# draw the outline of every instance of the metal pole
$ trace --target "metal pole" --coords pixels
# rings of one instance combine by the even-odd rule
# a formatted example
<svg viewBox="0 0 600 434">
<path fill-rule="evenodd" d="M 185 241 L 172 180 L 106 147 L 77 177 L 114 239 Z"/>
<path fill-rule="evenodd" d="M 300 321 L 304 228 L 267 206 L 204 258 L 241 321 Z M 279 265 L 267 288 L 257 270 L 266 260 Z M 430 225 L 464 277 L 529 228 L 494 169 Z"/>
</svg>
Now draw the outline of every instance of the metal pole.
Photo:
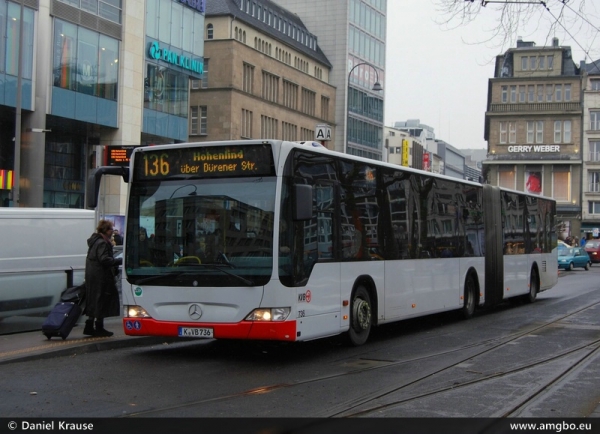
<svg viewBox="0 0 600 434">
<path fill-rule="evenodd" d="M 14 156 L 13 180 L 12 199 L 12 206 L 16 207 L 20 207 L 20 175 L 21 153 L 22 105 L 22 71 L 23 49 L 23 38 L 24 28 L 23 24 L 24 8 L 23 0 L 20 0 L 19 40 L 17 74 L 16 112 L 15 121 L 15 133 Z"/>
</svg>

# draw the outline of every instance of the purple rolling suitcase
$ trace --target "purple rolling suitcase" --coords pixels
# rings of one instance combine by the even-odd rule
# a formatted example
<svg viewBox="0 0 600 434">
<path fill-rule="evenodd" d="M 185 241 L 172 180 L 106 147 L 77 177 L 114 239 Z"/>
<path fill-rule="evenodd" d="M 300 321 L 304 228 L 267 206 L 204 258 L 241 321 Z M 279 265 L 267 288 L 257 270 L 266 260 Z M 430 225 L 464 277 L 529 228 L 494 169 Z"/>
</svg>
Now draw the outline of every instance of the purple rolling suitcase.
<svg viewBox="0 0 600 434">
<path fill-rule="evenodd" d="M 60 337 L 64 340 L 67 338 L 82 313 L 81 307 L 77 304 L 72 302 L 61 302 L 56 304 L 42 325 L 42 333 L 49 339 L 55 336 Z"/>
</svg>

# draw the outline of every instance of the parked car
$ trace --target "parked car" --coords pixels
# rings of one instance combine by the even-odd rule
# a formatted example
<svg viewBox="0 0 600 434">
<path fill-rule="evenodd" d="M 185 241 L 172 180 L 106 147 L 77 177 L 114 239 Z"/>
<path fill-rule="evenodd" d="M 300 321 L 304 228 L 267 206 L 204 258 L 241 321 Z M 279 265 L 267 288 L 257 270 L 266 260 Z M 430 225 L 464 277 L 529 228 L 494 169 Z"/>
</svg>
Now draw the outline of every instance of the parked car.
<svg viewBox="0 0 600 434">
<path fill-rule="evenodd" d="M 600 240 L 588 240 L 585 245 L 584 248 L 588 254 L 592 263 L 600 263 Z"/>
<path fill-rule="evenodd" d="M 582 267 L 586 270 L 590 269 L 591 262 L 588 254 L 583 247 L 571 247 L 567 248 L 558 248 L 558 268 L 567 270 L 571 271 L 576 267 Z"/>
</svg>

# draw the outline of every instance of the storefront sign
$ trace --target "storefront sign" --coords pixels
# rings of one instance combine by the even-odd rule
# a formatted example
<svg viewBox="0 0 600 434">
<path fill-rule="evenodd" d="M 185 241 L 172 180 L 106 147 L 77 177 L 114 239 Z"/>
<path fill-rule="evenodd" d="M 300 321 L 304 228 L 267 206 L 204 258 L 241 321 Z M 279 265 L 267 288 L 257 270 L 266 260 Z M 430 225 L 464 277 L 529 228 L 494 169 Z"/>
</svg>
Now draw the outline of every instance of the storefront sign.
<svg viewBox="0 0 600 434">
<path fill-rule="evenodd" d="M 409 166 L 409 144 L 408 140 L 404 139 L 402 141 L 402 150 L 401 165 L 407 167 Z"/>
<path fill-rule="evenodd" d="M 186 5 L 191 8 L 196 10 L 203 14 L 205 13 L 205 8 L 206 0 L 180 0 L 180 3 L 182 3 Z"/>
<path fill-rule="evenodd" d="M 148 52 L 149 57 L 155 60 L 161 60 L 172 65 L 191 71 L 199 75 L 203 74 L 203 59 L 193 59 L 165 48 L 161 48 L 158 41 L 154 41 L 150 45 Z"/>
<path fill-rule="evenodd" d="M 560 153 L 560 145 L 525 145 L 521 146 L 508 146 L 508 153 L 528 153 L 532 152 L 547 153 Z"/>
</svg>

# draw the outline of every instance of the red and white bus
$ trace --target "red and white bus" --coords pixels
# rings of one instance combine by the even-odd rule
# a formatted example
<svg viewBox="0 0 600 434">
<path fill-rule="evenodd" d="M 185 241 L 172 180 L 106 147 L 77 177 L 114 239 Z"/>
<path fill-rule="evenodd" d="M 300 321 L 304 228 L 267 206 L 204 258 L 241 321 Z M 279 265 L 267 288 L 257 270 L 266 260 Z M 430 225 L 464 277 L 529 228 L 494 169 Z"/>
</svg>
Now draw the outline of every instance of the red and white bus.
<svg viewBox="0 0 600 434">
<path fill-rule="evenodd" d="M 250 140 L 138 147 L 132 154 L 130 168 L 103 167 L 96 170 L 89 183 L 88 206 L 95 206 L 99 180 L 103 174 L 121 174 L 129 185 L 122 281 L 124 312 L 123 325 L 127 335 L 140 335 L 302 341 L 345 333 L 354 345 L 364 344 L 374 326 L 444 311 L 461 310 L 469 318 L 478 307 L 493 306 L 510 297 L 523 297 L 533 302 L 539 292 L 553 287 L 557 281 L 555 202 L 551 199 L 333 152 L 315 145 L 268 140 Z"/>
</svg>

